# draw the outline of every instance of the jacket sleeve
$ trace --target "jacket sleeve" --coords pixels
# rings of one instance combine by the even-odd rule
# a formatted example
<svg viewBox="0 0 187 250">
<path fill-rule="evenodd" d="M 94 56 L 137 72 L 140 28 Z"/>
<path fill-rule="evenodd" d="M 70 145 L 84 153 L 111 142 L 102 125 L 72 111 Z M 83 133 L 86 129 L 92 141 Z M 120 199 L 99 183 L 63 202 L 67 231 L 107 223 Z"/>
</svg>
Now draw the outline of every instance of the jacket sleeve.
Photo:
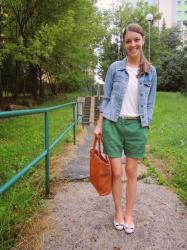
<svg viewBox="0 0 187 250">
<path fill-rule="evenodd" d="M 107 72 L 104 85 L 104 94 L 102 102 L 100 106 L 100 112 L 102 113 L 110 100 L 111 96 L 111 94 L 113 86 L 113 78 L 115 67 L 114 63 L 110 65 L 107 71 Z"/>
<path fill-rule="evenodd" d="M 153 75 L 151 87 L 150 92 L 148 96 L 147 109 L 148 119 L 148 123 L 150 123 L 152 119 L 152 117 L 155 101 L 156 97 L 157 83 L 157 73 L 155 68 L 153 68 Z"/>
</svg>

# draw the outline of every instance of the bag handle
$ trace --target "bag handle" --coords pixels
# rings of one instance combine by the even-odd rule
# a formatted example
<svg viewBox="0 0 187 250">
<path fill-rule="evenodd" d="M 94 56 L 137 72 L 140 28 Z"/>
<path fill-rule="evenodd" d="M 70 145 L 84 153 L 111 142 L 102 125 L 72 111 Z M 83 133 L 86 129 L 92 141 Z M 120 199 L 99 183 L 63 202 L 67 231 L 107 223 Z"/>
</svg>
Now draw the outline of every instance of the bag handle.
<svg viewBox="0 0 187 250">
<path fill-rule="evenodd" d="M 102 137 L 101 136 L 97 137 L 95 135 L 93 146 L 94 151 L 96 149 L 96 145 L 98 141 L 98 150 L 99 148 L 98 152 L 101 156 L 102 152 L 101 154 L 101 149 Z M 106 160 L 109 161 L 109 158 L 107 154 L 104 154 Z"/>
<path fill-rule="evenodd" d="M 93 145 L 93 149 L 96 149 L 96 145 L 98 141 L 98 143 L 99 154 L 101 154 L 101 137 L 97 137 L 95 136 Z"/>
</svg>

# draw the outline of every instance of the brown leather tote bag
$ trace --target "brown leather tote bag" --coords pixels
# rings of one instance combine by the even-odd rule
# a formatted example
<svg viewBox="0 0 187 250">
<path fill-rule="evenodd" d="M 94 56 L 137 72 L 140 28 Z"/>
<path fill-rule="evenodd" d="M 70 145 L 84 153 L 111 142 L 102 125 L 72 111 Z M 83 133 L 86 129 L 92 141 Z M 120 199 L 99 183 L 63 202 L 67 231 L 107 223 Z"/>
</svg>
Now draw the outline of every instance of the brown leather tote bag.
<svg viewBox="0 0 187 250">
<path fill-rule="evenodd" d="M 110 162 L 107 156 L 102 156 L 101 149 L 101 138 L 99 138 L 95 137 L 94 140 L 93 146 L 90 150 L 90 180 L 93 185 L 99 194 L 99 195 L 104 196 L 110 194 L 110 193 L 112 189 L 112 174 Z"/>
</svg>

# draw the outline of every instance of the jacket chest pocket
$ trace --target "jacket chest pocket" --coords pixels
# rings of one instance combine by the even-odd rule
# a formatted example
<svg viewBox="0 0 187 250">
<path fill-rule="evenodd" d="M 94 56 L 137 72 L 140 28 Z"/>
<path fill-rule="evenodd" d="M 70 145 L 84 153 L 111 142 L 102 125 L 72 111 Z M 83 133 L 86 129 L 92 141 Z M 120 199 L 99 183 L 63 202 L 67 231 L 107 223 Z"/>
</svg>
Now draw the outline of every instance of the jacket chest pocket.
<svg viewBox="0 0 187 250">
<path fill-rule="evenodd" d="M 147 94 L 149 94 L 151 86 L 151 81 L 144 81 L 143 84 L 144 92 Z"/>
<path fill-rule="evenodd" d="M 122 79 L 117 78 L 113 80 L 113 90 L 120 93 L 122 85 L 122 81 L 123 83 Z"/>
<path fill-rule="evenodd" d="M 113 89 L 118 92 L 120 93 L 123 92 L 124 87 L 127 85 L 128 79 L 126 78 L 127 77 L 121 74 L 118 74 L 114 77 L 113 82 Z"/>
</svg>

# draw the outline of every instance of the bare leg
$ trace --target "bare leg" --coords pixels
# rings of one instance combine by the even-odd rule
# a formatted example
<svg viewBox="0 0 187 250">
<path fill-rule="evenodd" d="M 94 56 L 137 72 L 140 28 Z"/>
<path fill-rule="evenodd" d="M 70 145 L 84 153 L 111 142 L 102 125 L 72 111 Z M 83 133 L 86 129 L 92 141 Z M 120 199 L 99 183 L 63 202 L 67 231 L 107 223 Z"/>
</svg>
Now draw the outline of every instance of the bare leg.
<svg viewBox="0 0 187 250">
<path fill-rule="evenodd" d="M 126 224 L 131 225 L 133 224 L 133 220 L 132 213 L 136 197 L 137 185 L 137 166 L 138 160 L 133 158 L 127 158 L 126 161 L 126 165 L 125 169 L 127 178 L 126 189 L 126 203 L 125 216 L 125 220 Z"/>
<path fill-rule="evenodd" d="M 123 220 L 123 215 L 122 211 L 121 202 L 122 184 L 121 181 L 122 173 L 121 158 L 110 158 L 111 165 L 112 167 L 113 181 L 113 185 L 112 190 L 113 198 L 115 206 L 115 220 L 117 223 L 121 223 L 124 219 Z"/>
</svg>

